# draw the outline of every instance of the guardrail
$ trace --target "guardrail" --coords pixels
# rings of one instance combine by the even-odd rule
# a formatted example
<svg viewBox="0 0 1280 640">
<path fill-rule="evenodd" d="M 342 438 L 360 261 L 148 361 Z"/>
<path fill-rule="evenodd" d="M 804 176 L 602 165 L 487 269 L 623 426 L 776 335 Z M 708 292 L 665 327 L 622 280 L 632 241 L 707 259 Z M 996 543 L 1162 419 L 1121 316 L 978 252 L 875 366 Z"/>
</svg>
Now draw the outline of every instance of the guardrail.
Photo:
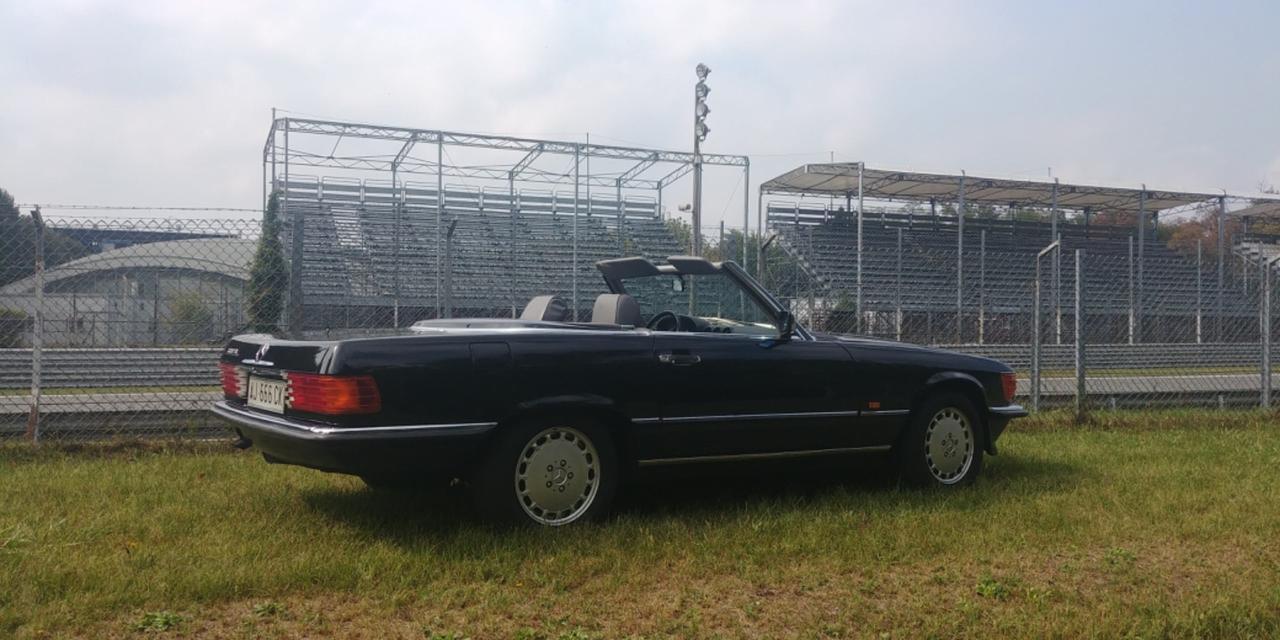
<svg viewBox="0 0 1280 640">
<path fill-rule="evenodd" d="M 44 349 L 42 355 L 42 385 L 47 388 L 132 387 L 218 385 L 217 361 L 221 348 L 196 348 L 108 348 Z M 29 388 L 31 384 L 32 354 L 31 349 L 0 349 L 0 389 Z"/>
<path fill-rule="evenodd" d="M 218 385 L 217 361 L 220 348 L 199 347 L 195 348 L 108 348 L 44 349 L 42 383 L 49 388 L 136 387 Z M 1248 367 L 1260 363 L 1258 344 L 1240 343 L 1166 344 L 1097 344 L 1088 346 L 1090 369 L 1124 369 L 1131 370 L 1171 368 Z M 1029 344 L 938 345 L 943 349 L 995 358 L 1022 372 L 1030 369 L 1031 349 Z M 19 389 L 30 387 L 31 349 L 0 349 L 0 389 Z M 1042 346 L 1042 370 L 1067 370 L 1073 367 L 1073 344 L 1047 344 Z"/>
<path fill-rule="evenodd" d="M 1090 370 L 1109 369 L 1190 368 L 1260 366 L 1259 344 L 1254 343 L 1144 343 L 1140 344 L 1090 344 L 1086 346 Z M 1031 365 L 1031 344 L 963 344 L 959 345 L 938 345 L 939 348 L 998 359 L 1018 371 L 1029 370 Z M 1074 365 L 1074 345 L 1069 343 L 1041 345 L 1041 370 L 1056 370 L 1071 369 Z"/>
</svg>

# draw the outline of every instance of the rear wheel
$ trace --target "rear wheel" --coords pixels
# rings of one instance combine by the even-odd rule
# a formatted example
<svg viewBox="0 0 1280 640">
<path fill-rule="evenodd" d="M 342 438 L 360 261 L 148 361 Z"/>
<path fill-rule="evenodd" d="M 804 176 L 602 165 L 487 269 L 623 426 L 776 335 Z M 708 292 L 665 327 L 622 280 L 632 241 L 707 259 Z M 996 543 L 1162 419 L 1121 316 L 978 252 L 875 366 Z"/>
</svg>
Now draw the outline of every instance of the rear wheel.
<svg viewBox="0 0 1280 640">
<path fill-rule="evenodd" d="M 980 473 L 983 461 L 983 454 L 980 436 L 982 427 L 972 405 L 966 397 L 957 393 L 942 393 L 928 399 L 913 412 L 911 424 L 897 448 L 902 479 L 912 485 L 944 487 L 970 484 Z"/>
<path fill-rule="evenodd" d="M 617 484 L 618 469 L 614 447 L 606 429 L 582 416 L 534 420 L 513 426 L 500 436 L 484 462 L 473 477 L 472 484 L 477 510 L 487 519 L 497 522 L 560 526 L 581 520 L 595 519 L 606 512 Z"/>
</svg>

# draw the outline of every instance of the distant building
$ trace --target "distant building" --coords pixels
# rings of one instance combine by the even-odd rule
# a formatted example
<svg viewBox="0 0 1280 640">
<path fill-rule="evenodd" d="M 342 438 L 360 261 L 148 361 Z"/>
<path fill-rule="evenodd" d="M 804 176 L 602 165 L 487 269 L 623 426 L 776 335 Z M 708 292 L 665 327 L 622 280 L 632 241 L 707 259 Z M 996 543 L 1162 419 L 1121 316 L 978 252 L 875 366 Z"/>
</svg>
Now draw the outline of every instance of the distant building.
<svg viewBox="0 0 1280 640">
<path fill-rule="evenodd" d="M 58 233 L 77 241 L 92 253 L 99 253 L 141 244 L 180 240 L 225 237 L 215 234 L 189 233 L 187 232 L 140 229 L 101 228 L 94 226 L 62 226 L 61 224 L 56 227 Z"/>
<path fill-rule="evenodd" d="M 245 291 L 256 243 L 253 239 L 212 238 L 150 242 L 104 251 L 45 270 L 44 337 L 48 346 L 140 346 L 213 343 L 245 327 Z M 0 288 L 0 308 L 19 309 L 34 318 L 36 279 L 32 275 Z"/>
</svg>

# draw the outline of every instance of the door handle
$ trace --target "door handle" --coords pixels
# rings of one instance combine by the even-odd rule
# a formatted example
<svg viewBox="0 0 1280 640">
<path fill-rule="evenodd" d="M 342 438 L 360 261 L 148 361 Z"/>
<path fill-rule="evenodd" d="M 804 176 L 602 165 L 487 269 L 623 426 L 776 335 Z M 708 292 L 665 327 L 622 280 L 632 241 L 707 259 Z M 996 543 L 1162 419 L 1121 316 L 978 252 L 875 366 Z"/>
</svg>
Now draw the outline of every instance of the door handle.
<svg viewBox="0 0 1280 640">
<path fill-rule="evenodd" d="M 693 354 L 662 353 L 657 356 L 660 363 L 676 366 L 689 366 L 700 363 L 701 359 L 699 355 Z"/>
</svg>

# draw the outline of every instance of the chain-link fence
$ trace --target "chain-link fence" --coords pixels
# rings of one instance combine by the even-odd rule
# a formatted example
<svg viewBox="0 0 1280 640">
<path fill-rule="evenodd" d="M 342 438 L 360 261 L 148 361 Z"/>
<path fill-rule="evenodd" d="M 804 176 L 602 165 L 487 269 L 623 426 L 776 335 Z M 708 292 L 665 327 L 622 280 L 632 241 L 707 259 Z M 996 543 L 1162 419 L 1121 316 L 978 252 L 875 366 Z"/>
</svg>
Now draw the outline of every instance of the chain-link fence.
<svg viewBox="0 0 1280 640">
<path fill-rule="evenodd" d="M 49 219 L 40 224 L 34 216 L 0 221 L 0 437 L 83 439 L 111 436 L 198 436 L 225 432 L 207 409 L 220 395 L 216 363 L 220 347 L 230 336 L 255 330 L 302 338 L 334 338 L 395 332 L 420 320 L 447 317 L 514 317 L 534 295 L 554 294 L 569 302 L 573 319 L 589 320 L 592 302 L 606 288 L 593 264 L 625 254 L 659 258 L 687 252 L 688 225 L 668 224 L 652 199 L 572 198 L 557 192 L 494 193 L 447 187 L 439 199 L 434 190 L 406 185 L 397 193 L 381 193 L 362 183 L 344 191 L 341 184 L 292 182 L 273 200 L 262 220 L 172 219 Z M 717 251 L 729 244 L 711 236 L 709 249 Z M 739 253 L 742 233 L 732 235 Z"/>
<path fill-rule="evenodd" d="M 1266 312 L 1278 246 L 1256 236 L 1220 258 L 1201 242 L 1193 253 L 1174 251 L 1152 237 L 1137 240 L 1129 228 L 970 218 L 962 232 L 955 217 L 932 217 L 868 211 L 859 227 L 854 214 L 782 206 L 769 209 L 770 233 L 764 244 L 762 277 L 766 286 L 786 300 L 801 321 L 820 331 L 863 334 L 930 345 L 997 358 L 1014 367 L 1020 377 L 1018 391 L 1021 401 L 1034 408 L 1076 406 L 1078 410 L 1170 406 L 1248 407 L 1269 406 L 1269 375 L 1271 315 Z"/>
<path fill-rule="evenodd" d="M 300 186 L 259 219 L 50 219 L 43 226 L 27 216 L 0 222 L 0 436 L 78 439 L 112 436 L 199 436 L 224 432 L 206 409 L 219 395 L 216 361 L 219 348 L 232 334 L 258 330 L 313 339 L 393 332 L 422 319 L 469 316 L 511 317 L 534 295 L 558 294 L 585 320 L 604 286 L 593 264 L 621 254 L 658 258 L 687 252 L 689 226 L 662 219 L 653 201 L 580 199 L 576 206 L 556 193 L 519 192 L 512 198 L 446 188 L 442 209 L 426 189 L 380 199 L 366 188 L 357 196 Z M 873 213 L 865 218 L 860 241 L 855 219 L 830 213 L 822 219 L 772 218 L 764 238 L 718 227 L 702 230 L 708 256 L 741 261 L 792 308 L 800 322 L 819 331 L 864 334 L 996 357 L 1020 372 L 1019 396 L 1027 405 L 1104 410 L 1114 407 L 1190 405 L 1245 407 L 1266 403 L 1271 358 L 1268 305 L 1276 245 L 1255 237 L 1226 256 L 1177 253 L 1153 241 L 1136 243 L 1129 229 L 1061 224 L 1059 245 L 1040 255 L 1053 237 L 1045 224 L 973 219 L 960 235 L 955 219 Z"/>
</svg>

